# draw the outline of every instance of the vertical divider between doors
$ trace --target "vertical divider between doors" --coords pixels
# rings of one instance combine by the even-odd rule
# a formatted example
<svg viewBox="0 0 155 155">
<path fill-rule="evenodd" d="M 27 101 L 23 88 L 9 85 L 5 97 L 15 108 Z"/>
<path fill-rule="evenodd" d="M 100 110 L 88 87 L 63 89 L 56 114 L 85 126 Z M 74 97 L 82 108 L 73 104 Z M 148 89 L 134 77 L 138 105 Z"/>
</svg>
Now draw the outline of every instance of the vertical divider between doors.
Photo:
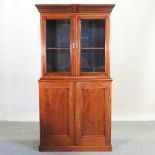
<svg viewBox="0 0 155 155">
<path fill-rule="evenodd" d="M 76 141 L 77 137 L 76 135 L 78 134 L 76 134 L 77 130 L 77 122 L 76 118 L 77 104 L 77 90 L 76 85 L 77 87 L 76 81 L 74 81 L 74 144 L 77 145 Z"/>
<path fill-rule="evenodd" d="M 79 97 L 81 96 L 80 92 L 81 94 L 80 82 L 75 81 L 77 82 L 75 82 L 76 95 L 75 110 L 75 118 L 76 122 L 75 120 L 76 125 L 75 130 L 76 130 L 75 137 L 75 145 L 81 145 L 81 140 L 80 142 L 81 138 L 81 125 L 80 127 L 81 123 L 80 120 L 81 122 L 81 113 L 80 108 L 81 110 L 80 105 L 81 107 L 81 102 L 79 100 L 81 99 Z"/>
<path fill-rule="evenodd" d="M 77 103 L 77 83 L 75 79 L 74 81 L 74 144 L 77 145 L 76 141 L 77 137 L 76 135 L 77 129 L 77 121 L 76 117 Z M 74 33 L 74 43 L 78 42 L 77 41 L 77 17 L 75 14 L 73 18 L 74 18 L 74 25 L 73 29 Z M 74 48 L 74 77 L 78 76 L 77 75 L 77 50 L 78 49 Z"/>
<path fill-rule="evenodd" d="M 78 16 L 76 16 L 76 44 L 78 44 L 78 47 L 76 49 L 76 76 L 79 76 L 80 74 L 80 17 Z"/>
<path fill-rule="evenodd" d="M 70 48 L 71 62 L 70 66 L 71 64 L 71 75 L 74 76 L 75 76 L 75 66 L 76 62 L 75 55 L 76 55 L 75 50 L 73 47 L 73 43 L 75 42 L 75 30 L 74 32 L 75 24 L 75 20 L 74 16 L 71 16 L 70 20 L 71 18 L 71 29 L 70 33 L 71 31 L 70 37 L 71 35 Z"/>
</svg>

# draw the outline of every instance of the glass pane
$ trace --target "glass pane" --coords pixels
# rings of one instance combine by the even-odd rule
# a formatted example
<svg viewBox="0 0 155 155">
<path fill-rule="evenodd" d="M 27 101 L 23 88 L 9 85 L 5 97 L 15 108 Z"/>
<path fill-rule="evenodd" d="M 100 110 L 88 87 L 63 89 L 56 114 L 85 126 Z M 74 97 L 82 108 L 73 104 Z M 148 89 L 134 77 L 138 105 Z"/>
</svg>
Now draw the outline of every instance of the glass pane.
<svg viewBox="0 0 155 155">
<path fill-rule="evenodd" d="M 47 72 L 70 72 L 70 50 L 47 50 Z"/>
<path fill-rule="evenodd" d="M 69 48 L 70 46 L 70 20 L 68 19 L 64 20 L 47 20 L 46 23 L 46 45 L 47 49 L 49 47 Z"/>
<path fill-rule="evenodd" d="M 47 20 L 46 23 L 46 60 L 47 66 L 46 68 L 47 72 L 70 72 L 70 20 L 68 19 L 64 19 L 66 20 Z"/>
<path fill-rule="evenodd" d="M 82 50 L 81 53 L 81 72 L 103 72 L 105 68 L 104 67 L 104 54 L 103 50 Z"/>
<path fill-rule="evenodd" d="M 80 64 L 81 72 L 104 72 L 105 70 L 105 20 L 103 19 L 97 19 L 93 20 L 89 19 L 88 20 L 82 19 L 81 22 L 81 55 L 80 59 L 81 63 Z"/>
</svg>

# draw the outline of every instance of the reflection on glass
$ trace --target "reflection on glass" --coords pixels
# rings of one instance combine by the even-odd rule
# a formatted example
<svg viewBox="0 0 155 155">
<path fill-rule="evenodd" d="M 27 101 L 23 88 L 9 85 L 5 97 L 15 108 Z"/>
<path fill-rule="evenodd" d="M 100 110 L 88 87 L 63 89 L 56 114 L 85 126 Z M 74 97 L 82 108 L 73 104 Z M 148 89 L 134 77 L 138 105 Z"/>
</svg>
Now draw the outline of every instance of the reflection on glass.
<svg viewBox="0 0 155 155">
<path fill-rule="evenodd" d="M 46 58 L 47 64 L 47 72 L 70 72 L 70 51 L 68 50 L 62 51 L 64 50 L 47 50 L 47 60 Z"/>
<path fill-rule="evenodd" d="M 66 20 L 47 20 L 46 23 L 46 67 L 47 72 L 70 72 L 70 20 L 68 19 L 64 19 Z"/>
<path fill-rule="evenodd" d="M 88 19 L 82 19 L 81 22 L 81 47 L 80 66 L 81 72 L 104 72 L 105 70 L 105 20 L 103 19 L 94 19 L 96 20 Z"/>
<path fill-rule="evenodd" d="M 92 51 L 88 50 L 82 50 L 81 53 L 81 72 L 103 72 L 105 68 L 104 67 L 104 54 L 103 50 L 95 50 L 97 51 L 91 50 Z"/>
</svg>

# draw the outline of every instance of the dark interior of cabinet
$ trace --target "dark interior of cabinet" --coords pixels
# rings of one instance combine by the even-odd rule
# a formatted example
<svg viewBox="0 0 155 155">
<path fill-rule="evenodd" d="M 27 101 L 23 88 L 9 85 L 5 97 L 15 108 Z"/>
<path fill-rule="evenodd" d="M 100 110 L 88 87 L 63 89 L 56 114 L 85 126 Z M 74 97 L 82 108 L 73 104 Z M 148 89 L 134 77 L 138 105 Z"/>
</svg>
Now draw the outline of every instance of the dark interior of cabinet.
<svg viewBox="0 0 155 155">
<path fill-rule="evenodd" d="M 81 19 L 79 29 L 80 27 L 80 72 L 89 72 L 93 73 L 98 72 L 105 72 L 105 20 L 103 19 Z M 65 19 L 61 20 L 46 20 L 46 71 L 49 72 L 70 72 L 71 67 L 70 48 L 70 19 Z"/>
<path fill-rule="evenodd" d="M 80 71 L 83 72 L 104 72 L 105 70 L 105 20 L 101 19 L 89 20 L 91 19 L 82 19 L 80 24 L 81 32 L 81 41 L 80 39 L 81 44 L 81 48 L 80 67 Z"/>
<path fill-rule="evenodd" d="M 46 20 L 46 68 L 47 72 L 70 72 L 70 20 L 68 19 L 64 19 L 66 20 Z"/>
</svg>

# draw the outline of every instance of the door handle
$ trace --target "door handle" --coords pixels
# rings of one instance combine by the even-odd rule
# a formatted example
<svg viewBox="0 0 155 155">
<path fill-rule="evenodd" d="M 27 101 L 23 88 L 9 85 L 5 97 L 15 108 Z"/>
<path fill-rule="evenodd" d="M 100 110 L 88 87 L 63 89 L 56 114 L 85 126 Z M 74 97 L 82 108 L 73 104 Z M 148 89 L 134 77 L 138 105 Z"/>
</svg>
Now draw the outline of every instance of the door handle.
<svg viewBox="0 0 155 155">
<path fill-rule="evenodd" d="M 76 48 L 78 48 L 78 43 L 76 43 Z"/>
<path fill-rule="evenodd" d="M 76 43 L 72 42 L 74 43 L 72 45 L 73 49 L 76 48 Z"/>
<path fill-rule="evenodd" d="M 78 45 L 78 43 L 74 43 L 74 41 L 72 45 L 73 49 L 80 47 Z"/>
</svg>

